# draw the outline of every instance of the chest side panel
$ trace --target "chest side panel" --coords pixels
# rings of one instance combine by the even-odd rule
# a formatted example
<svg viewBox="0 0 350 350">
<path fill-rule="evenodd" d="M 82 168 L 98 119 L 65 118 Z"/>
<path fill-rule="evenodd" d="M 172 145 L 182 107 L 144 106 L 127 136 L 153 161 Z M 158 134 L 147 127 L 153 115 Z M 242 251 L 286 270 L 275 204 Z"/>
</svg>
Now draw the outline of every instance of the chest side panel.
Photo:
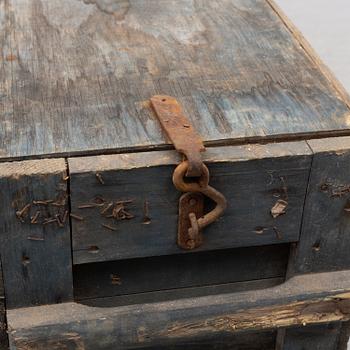
<svg viewBox="0 0 350 350">
<path fill-rule="evenodd" d="M 347 269 L 350 265 L 350 257 L 349 253 L 350 245 L 350 220 L 349 216 L 350 212 L 350 141 L 349 136 L 339 138 L 331 138 L 320 140 L 312 140 L 308 142 L 314 153 L 303 220 L 300 242 L 295 252 L 295 258 L 291 265 L 291 273 L 306 273 Z"/>
<path fill-rule="evenodd" d="M 1 209 L 0 224 L 2 229 L 0 233 L 0 250 L 3 272 L 7 308 L 12 308 L 64 302 L 72 299 L 71 245 L 69 221 L 66 164 L 64 159 L 47 159 L 5 163 L 0 164 Z"/>
</svg>

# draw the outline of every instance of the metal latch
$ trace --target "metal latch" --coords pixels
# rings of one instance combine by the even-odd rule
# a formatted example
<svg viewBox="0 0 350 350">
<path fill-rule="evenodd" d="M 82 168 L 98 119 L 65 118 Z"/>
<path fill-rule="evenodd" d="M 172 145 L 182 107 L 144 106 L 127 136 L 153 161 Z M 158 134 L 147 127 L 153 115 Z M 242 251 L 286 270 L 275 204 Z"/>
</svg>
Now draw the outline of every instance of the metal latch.
<svg viewBox="0 0 350 350">
<path fill-rule="evenodd" d="M 178 244 L 182 249 L 190 250 L 199 247 L 203 242 L 202 230 L 215 221 L 221 216 L 226 208 L 227 204 L 225 197 L 219 192 L 209 185 L 209 170 L 202 160 L 201 154 L 205 149 L 202 140 L 184 114 L 180 105 L 174 97 L 158 95 L 151 98 L 151 104 L 163 128 L 178 152 L 183 154 L 185 158 L 176 168 L 173 175 L 173 182 L 176 188 L 185 193 L 180 197 L 179 204 L 178 235 Z M 204 201 L 205 197 L 212 199 L 216 204 L 215 208 L 204 215 Z"/>
</svg>

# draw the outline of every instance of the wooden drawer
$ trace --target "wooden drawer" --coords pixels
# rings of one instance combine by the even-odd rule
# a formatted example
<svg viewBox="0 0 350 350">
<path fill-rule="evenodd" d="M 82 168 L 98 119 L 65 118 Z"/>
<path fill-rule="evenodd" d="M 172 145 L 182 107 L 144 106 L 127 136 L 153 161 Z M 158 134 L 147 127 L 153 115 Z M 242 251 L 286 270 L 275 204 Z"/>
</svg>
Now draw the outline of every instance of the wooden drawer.
<svg viewBox="0 0 350 350">
<path fill-rule="evenodd" d="M 171 151 L 100 156 L 69 159 L 71 208 L 72 212 L 72 230 L 73 264 L 131 258 L 175 254 L 185 252 L 176 245 L 179 193 L 172 184 L 172 172 L 179 159 L 176 153 Z M 206 229 L 204 243 L 197 251 L 265 245 L 298 241 L 303 207 L 311 163 L 311 150 L 304 141 L 287 143 L 209 148 L 203 157 L 211 172 L 211 184 L 227 197 L 228 207 L 223 217 Z M 107 206 L 126 201 L 125 211 L 130 214 L 130 218 L 118 219 L 110 217 L 113 209 Z M 280 201 L 287 203 L 284 214 L 272 216 L 271 209 Z M 95 206 L 102 201 L 103 205 Z"/>
</svg>

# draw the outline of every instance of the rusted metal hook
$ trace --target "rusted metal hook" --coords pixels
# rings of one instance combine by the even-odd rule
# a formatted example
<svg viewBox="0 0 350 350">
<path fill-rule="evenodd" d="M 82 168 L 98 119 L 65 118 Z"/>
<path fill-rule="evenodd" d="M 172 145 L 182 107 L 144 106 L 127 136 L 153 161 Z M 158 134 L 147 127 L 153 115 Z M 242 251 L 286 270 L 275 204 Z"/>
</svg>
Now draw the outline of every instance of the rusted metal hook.
<svg viewBox="0 0 350 350">
<path fill-rule="evenodd" d="M 182 111 L 181 107 L 175 98 L 168 96 L 159 95 L 151 98 L 151 104 L 161 124 L 167 135 L 175 146 L 176 150 L 185 155 L 187 159 L 178 165 L 173 174 L 173 183 L 178 190 L 186 193 L 180 199 L 179 204 L 178 245 L 184 249 L 193 249 L 200 246 L 203 240 L 201 231 L 206 227 L 218 219 L 223 213 L 227 205 L 225 197 L 219 192 L 209 185 L 209 170 L 202 161 L 201 154 L 205 149 L 202 140 Z M 204 215 L 204 197 L 212 199 L 216 204 L 215 209 Z M 188 177 L 194 178 L 192 182 L 184 181 Z"/>
<path fill-rule="evenodd" d="M 201 231 L 206 227 L 216 221 L 224 212 L 227 206 L 226 198 L 218 191 L 209 185 L 209 170 L 203 163 L 203 173 L 197 182 L 186 182 L 184 178 L 188 167 L 189 166 L 188 161 L 184 161 L 178 165 L 173 174 L 173 183 L 178 190 L 189 193 L 199 193 L 213 200 L 216 204 L 215 209 L 198 218 L 194 212 L 188 213 L 190 226 L 187 232 L 178 232 L 178 242 L 181 247 L 185 249 L 193 249 L 201 245 L 203 240 L 201 236 Z M 181 214 L 179 218 L 181 221 Z"/>
</svg>

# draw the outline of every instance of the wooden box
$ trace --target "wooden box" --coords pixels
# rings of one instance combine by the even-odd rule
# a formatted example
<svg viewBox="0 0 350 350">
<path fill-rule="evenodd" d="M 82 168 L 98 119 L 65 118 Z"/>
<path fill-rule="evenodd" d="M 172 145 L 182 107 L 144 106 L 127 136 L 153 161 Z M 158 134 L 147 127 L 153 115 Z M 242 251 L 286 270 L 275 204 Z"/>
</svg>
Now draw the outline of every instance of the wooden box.
<svg viewBox="0 0 350 350">
<path fill-rule="evenodd" d="M 278 349 L 345 349 L 348 336 L 350 303 L 350 99 L 302 37 L 271 0 L 26 0 L 0 0 L 0 136 L 1 229 L 0 234 L 0 349 L 7 349 L 7 334 L 11 349 Z M 195 249 L 182 249 L 177 243 L 179 192 L 173 185 L 172 172 L 182 160 L 163 130 L 149 100 L 157 94 L 175 97 L 207 148 L 202 157 L 210 172 L 210 184 L 226 197 L 227 208 L 221 217 L 203 230 L 203 242 Z M 212 203 L 205 200 L 205 211 L 211 211 Z"/>
</svg>

